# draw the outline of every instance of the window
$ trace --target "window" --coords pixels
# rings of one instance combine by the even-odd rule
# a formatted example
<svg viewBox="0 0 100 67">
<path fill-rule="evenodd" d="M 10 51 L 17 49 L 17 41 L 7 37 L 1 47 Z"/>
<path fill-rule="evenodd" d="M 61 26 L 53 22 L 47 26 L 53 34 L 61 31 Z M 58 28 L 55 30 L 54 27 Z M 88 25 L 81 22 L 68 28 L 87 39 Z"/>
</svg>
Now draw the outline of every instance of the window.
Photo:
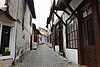
<svg viewBox="0 0 100 67">
<path fill-rule="evenodd" d="M 22 20 L 22 30 L 24 30 L 24 17 Z"/>
<path fill-rule="evenodd" d="M 92 4 L 88 3 L 81 9 L 83 16 L 83 18 L 91 14 L 92 12 L 91 5 Z"/>
<path fill-rule="evenodd" d="M 32 26 L 32 16 L 30 14 L 30 26 Z"/>
<path fill-rule="evenodd" d="M 3 26 L 5 25 L 1 26 L 0 27 L 1 34 L 0 43 L 0 55 L 5 56 L 10 55 L 9 47 L 10 35 L 10 30 L 11 28 L 7 26 Z"/>
<path fill-rule="evenodd" d="M 88 40 L 89 45 L 95 45 L 95 39 L 93 26 L 93 19 L 89 19 L 87 22 L 87 28 Z"/>
<path fill-rule="evenodd" d="M 34 42 L 37 42 L 37 35 L 34 35 Z"/>
<path fill-rule="evenodd" d="M 76 49 L 77 47 L 77 20 L 75 19 L 71 21 L 67 26 L 67 30 L 68 42 L 67 48 L 69 48 Z"/>
</svg>

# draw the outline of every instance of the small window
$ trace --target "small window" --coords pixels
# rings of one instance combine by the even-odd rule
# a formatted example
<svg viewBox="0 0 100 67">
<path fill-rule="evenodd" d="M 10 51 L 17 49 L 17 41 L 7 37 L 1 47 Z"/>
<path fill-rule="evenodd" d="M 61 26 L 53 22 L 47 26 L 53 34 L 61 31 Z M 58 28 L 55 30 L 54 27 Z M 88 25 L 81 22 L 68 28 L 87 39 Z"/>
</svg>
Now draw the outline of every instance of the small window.
<svg viewBox="0 0 100 67">
<path fill-rule="evenodd" d="M 32 16 L 30 14 L 30 26 L 32 26 Z"/>
<path fill-rule="evenodd" d="M 22 20 L 22 30 L 24 30 L 24 17 Z"/>
<path fill-rule="evenodd" d="M 92 7 L 90 3 L 89 3 L 85 5 L 81 10 L 83 17 L 83 18 L 91 14 L 92 12 L 91 6 Z"/>
</svg>

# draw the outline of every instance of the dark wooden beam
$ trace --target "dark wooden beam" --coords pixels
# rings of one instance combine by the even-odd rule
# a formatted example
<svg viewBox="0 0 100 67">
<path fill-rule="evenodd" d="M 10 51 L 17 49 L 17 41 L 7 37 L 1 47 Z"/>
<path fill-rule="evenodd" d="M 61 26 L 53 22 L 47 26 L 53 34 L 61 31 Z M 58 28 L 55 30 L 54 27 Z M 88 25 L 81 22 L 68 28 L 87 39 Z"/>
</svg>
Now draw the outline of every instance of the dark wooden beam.
<svg viewBox="0 0 100 67">
<path fill-rule="evenodd" d="M 73 14 L 76 16 L 77 16 L 77 13 L 76 15 L 75 10 L 73 10 L 71 6 L 70 7 L 69 3 L 64 3 L 66 2 L 62 0 L 63 5 L 67 7 L 65 8 L 68 8 L 72 13 Z M 70 2 L 72 0 L 68 1 Z"/>
<path fill-rule="evenodd" d="M 69 19 L 70 21 L 70 18 L 74 15 L 72 14 L 71 16 L 67 18 L 66 23 Z"/>
<path fill-rule="evenodd" d="M 71 14 L 67 11 L 65 10 L 64 10 L 63 11 L 69 15 Z"/>
<path fill-rule="evenodd" d="M 54 10 L 64 11 L 66 14 L 70 15 L 70 13 L 64 9 L 61 9 L 57 7 L 54 7 Z"/>
<path fill-rule="evenodd" d="M 66 4 L 68 9 L 73 13 L 71 14 L 74 14 L 77 18 L 77 15 L 74 10 L 73 10 L 69 4 Z"/>
<path fill-rule="evenodd" d="M 56 16 L 60 19 L 65 26 L 66 27 L 67 27 L 66 24 L 58 14 L 54 11 L 53 11 Z"/>
</svg>

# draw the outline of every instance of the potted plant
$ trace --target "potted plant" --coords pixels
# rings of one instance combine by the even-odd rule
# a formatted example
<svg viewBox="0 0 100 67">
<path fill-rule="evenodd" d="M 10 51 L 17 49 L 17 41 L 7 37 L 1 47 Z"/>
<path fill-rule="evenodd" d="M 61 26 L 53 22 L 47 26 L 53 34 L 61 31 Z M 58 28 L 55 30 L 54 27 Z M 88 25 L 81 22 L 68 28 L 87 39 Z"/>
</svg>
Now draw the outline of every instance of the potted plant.
<svg viewBox="0 0 100 67">
<path fill-rule="evenodd" d="M 5 48 L 5 53 L 4 51 L 3 56 L 7 56 L 11 54 L 10 53 L 9 48 Z"/>
</svg>

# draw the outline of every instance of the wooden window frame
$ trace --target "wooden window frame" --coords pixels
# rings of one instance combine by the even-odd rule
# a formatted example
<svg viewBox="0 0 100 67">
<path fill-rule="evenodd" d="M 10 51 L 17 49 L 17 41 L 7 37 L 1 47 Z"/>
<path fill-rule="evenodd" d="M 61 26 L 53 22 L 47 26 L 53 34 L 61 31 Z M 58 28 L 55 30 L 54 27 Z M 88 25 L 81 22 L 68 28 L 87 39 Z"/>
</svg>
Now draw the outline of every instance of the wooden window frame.
<svg viewBox="0 0 100 67">
<path fill-rule="evenodd" d="M 68 25 L 67 23 L 67 27 L 69 30 L 67 30 L 68 41 L 68 45 L 66 45 L 66 48 L 73 49 L 77 49 L 78 48 L 77 45 L 77 22 L 73 20 L 75 19 L 75 18 L 72 20 L 71 21 Z M 70 28 L 68 28 L 68 27 L 69 27 Z M 75 33 L 76 33 L 76 34 L 75 35 Z"/>
</svg>

